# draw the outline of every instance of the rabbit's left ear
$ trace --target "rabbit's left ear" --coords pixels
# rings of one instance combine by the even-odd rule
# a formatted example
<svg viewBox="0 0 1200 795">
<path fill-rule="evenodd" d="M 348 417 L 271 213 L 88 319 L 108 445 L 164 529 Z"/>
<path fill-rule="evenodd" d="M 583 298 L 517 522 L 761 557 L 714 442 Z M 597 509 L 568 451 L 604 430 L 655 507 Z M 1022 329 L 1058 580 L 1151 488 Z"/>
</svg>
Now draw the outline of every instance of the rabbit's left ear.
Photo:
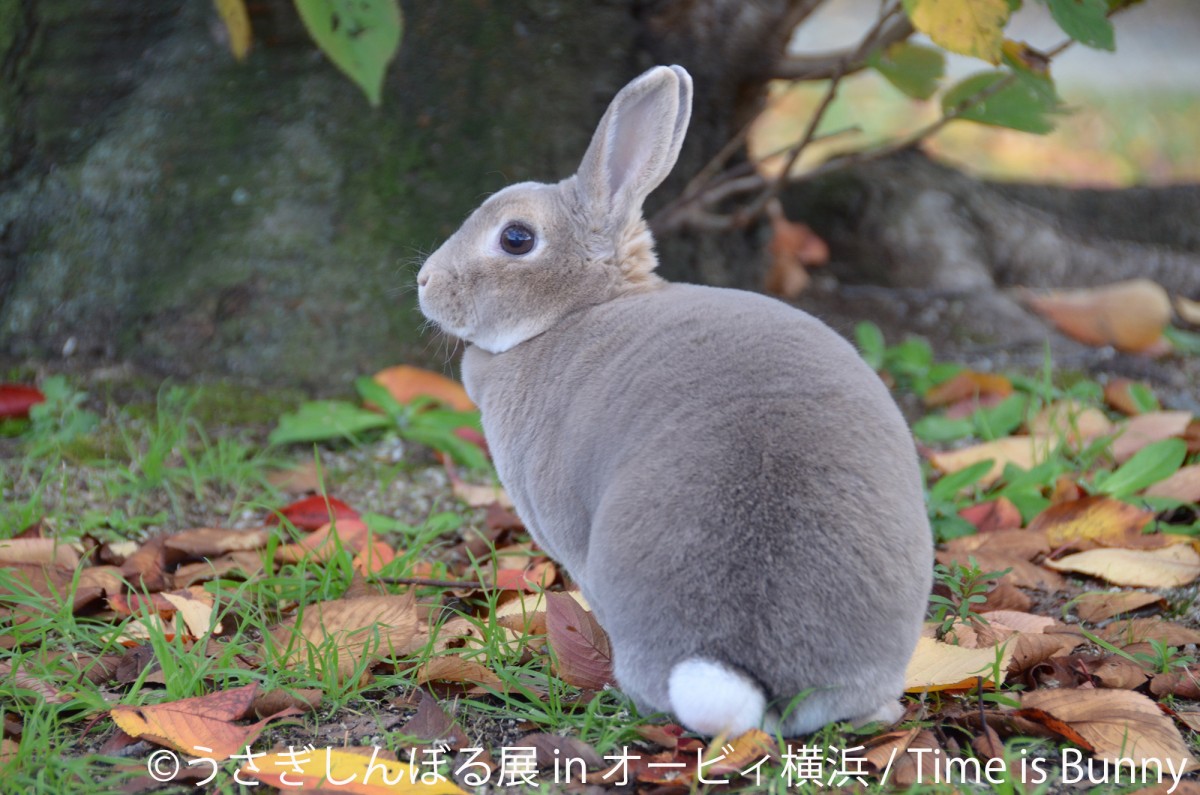
<svg viewBox="0 0 1200 795">
<path fill-rule="evenodd" d="M 675 164 L 686 133 L 691 111 L 692 83 L 690 75 L 680 66 L 660 66 L 647 71 L 623 88 L 614 99 L 597 128 L 577 175 L 589 211 L 595 220 L 618 224 L 640 209 L 645 197 L 663 181 Z"/>
</svg>

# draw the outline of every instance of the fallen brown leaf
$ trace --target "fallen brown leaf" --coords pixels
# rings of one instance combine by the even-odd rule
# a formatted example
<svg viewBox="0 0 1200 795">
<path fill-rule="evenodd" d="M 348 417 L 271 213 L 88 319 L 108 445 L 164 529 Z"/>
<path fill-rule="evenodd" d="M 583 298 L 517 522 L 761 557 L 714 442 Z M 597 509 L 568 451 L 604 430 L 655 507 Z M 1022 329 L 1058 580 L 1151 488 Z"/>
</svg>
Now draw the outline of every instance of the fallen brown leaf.
<svg viewBox="0 0 1200 795">
<path fill-rule="evenodd" d="M 1065 547 L 1082 550 L 1104 547 L 1125 547 L 1166 546 L 1174 542 L 1161 535 L 1143 535 L 1142 530 L 1153 518 L 1154 514 L 1113 498 L 1102 496 L 1094 496 L 1050 506 L 1030 521 L 1029 530 L 1045 532 L 1047 541 L 1055 550 Z"/>
<path fill-rule="evenodd" d="M 1161 286 L 1147 279 L 1135 279 L 1099 287 L 1056 291 L 1041 294 L 1025 293 L 1025 299 L 1032 309 L 1049 320 L 1065 334 L 1086 344 L 1098 346 L 1110 345 L 1124 351 L 1142 351 L 1157 343 L 1171 316 L 1170 300 Z"/>
<path fill-rule="evenodd" d="M 1116 592 L 1089 592 L 1081 595 L 1074 600 L 1076 613 L 1083 620 L 1095 624 L 1116 616 L 1122 613 L 1131 612 L 1156 603 L 1161 608 L 1166 607 L 1166 601 L 1156 594 L 1140 591 L 1118 591 Z"/>
<path fill-rule="evenodd" d="M 978 483 L 988 487 L 1000 478 L 1006 465 L 1011 464 L 1026 470 L 1030 469 L 1046 457 L 1054 448 L 1053 440 L 1027 436 L 1012 436 L 945 452 L 935 452 L 928 456 L 934 467 L 944 474 L 951 474 L 982 461 L 993 460 L 993 467 Z"/>
<path fill-rule="evenodd" d="M 1065 441 L 1074 448 L 1079 448 L 1094 439 L 1112 434 L 1115 427 L 1101 410 L 1075 401 L 1066 400 L 1053 403 L 1047 406 L 1029 421 L 1028 428 L 1031 435 Z"/>
<path fill-rule="evenodd" d="M 1106 656 L 1094 664 L 1089 666 L 1089 671 L 1093 677 L 1099 681 L 1103 687 L 1114 689 L 1136 689 L 1146 684 L 1150 677 L 1150 673 L 1142 666 L 1122 656 L 1113 654 Z"/>
<path fill-rule="evenodd" d="M 1131 386 L 1140 385 L 1148 388 L 1148 385 L 1125 378 L 1114 378 L 1105 384 L 1103 392 L 1105 402 L 1112 408 L 1128 416 L 1135 416 L 1143 413 L 1131 391 Z"/>
<path fill-rule="evenodd" d="M 544 595 L 546 605 L 548 641 L 555 654 L 557 675 L 569 684 L 586 689 L 599 690 L 613 682 L 611 649 L 607 635 L 593 617 L 573 598 L 563 593 L 547 591 Z"/>
<path fill-rule="evenodd" d="M 1181 468 L 1165 479 L 1150 486 L 1144 492 L 1146 496 L 1170 498 L 1184 502 L 1200 503 L 1200 464 L 1192 464 Z"/>
<path fill-rule="evenodd" d="M 198 749 L 207 748 L 202 754 L 218 761 L 224 760 L 254 741 L 269 720 L 286 716 L 287 712 L 275 715 L 249 726 L 242 726 L 232 723 L 247 714 L 257 693 L 257 683 L 203 696 L 144 706 L 117 706 L 109 712 L 116 724 L 130 736 L 147 739 L 191 756 L 200 755 Z"/>
<path fill-rule="evenodd" d="M 275 560 L 284 563 L 295 563 L 310 557 L 317 561 L 328 561 L 342 549 L 356 555 L 367 547 L 370 537 L 370 531 L 365 523 L 356 519 L 342 519 L 332 523 L 328 523 L 302 538 L 299 542 L 283 545 L 276 549 Z"/>
<path fill-rule="evenodd" d="M 1183 296 L 1175 296 L 1174 301 L 1175 309 L 1181 320 L 1190 325 L 1195 326 L 1200 326 L 1200 301 L 1191 300 Z"/>
<path fill-rule="evenodd" d="M 180 553 L 187 558 L 211 558 L 237 551 L 257 550 L 267 545 L 271 533 L 266 527 L 243 530 L 204 527 L 187 530 L 166 537 L 163 542 L 167 549 Z"/>
<path fill-rule="evenodd" d="M 996 395 L 1004 398 L 1013 392 L 1012 382 L 1003 375 L 963 370 L 948 380 L 930 388 L 923 397 L 926 408 L 934 408 L 956 403 L 965 399 L 977 399 L 985 395 Z"/>
<path fill-rule="evenodd" d="M 1139 763 L 1146 760 L 1158 760 L 1165 766 L 1170 759 L 1188 772 L 1197 767 L 1197 763 L 1179 732 L 1170 719 L 1160 711 L 1154 701 L 1139 693 L 1126 690 L 1036 690 L 1021 695 L 1022 714 L 1028 708 L 1040 709 L 1065 722 L 1093 747 L 1095 756 L 1103 760 L 1131 759 Z"/>
<path fill-rule="evenodd" d="M 459 682 L 492 687 L 499 689 L 503 688 L 503 682 L 496 674 L 481 663 L 454 655 L 444 655 L 432 658 L 418 669 L 415 680 L 418 685 L 431 681 Z"/>
<path fill-rule="evenodd" d="M 323 691 L 319 689 L 276 689 L 256 696 L 252 702 L 250 709 L 251 714 L 263 719 L 290 709 L 303 713 L 313 711 L 319 707 L 323 699 Z"/>
<path fill-rule="evenodd" d="M 1046 561 L 1044 565 L 1056 570 L 1085 574 L 1103 579 L 1116 585 L 1139 587 L 1168 588 L 1186 585 L 1200 576 L 1200 555 L 1190 544 L 1178 543 L 1159 549 L 1128 549 L 1110 548 L 1094 549 L 1066 556 L 1057 560 Z"/>
<path fill-rule="evenodd" d="M 1124 647 L 1132 644 L 1156 641 L 1172 646 L 1183 646 L 1200 643 L 1200 632 L 1176 623 L 1157 618 L 1139 618 L 1113 622 L 1099 631 L 1099 637 L 1111 643 Z"/>
<path fill-rule="evenodd" d="M 1004 497 L 1000 497 L 994 500 L 978 503 L 965 507 L 959 511 L 959 516 L 972 524 L 980 534 L 1010 529 L 1019 529 L 1022 524 L 1022 517 L 1019 510 L 1011 501 Z"/>
<path fill-rule="evenodd" d="M 1191 413 L 1184 411 L 1156 411 L 1133 417 L 1118 429 L 1118 434 L 1112 445 L 1112 453 L 1117 463 L 1123 463 L 1143 448 L 1155 442 L 1184 434 L 1192 418 Z"/>
<path fill-rule="evenodd" d="M 335 659 L 338 672 L 343 678 L 355 671 L 363 660 L 374 660 L 387 656 L 401 656 L 412 651 L 413 640 L 418 634 L 418 618 L 412 591 L 400 596 L 371 596 L 314 603 L 306 606 L 301 617 L 276 628 L 270 636 L 277 654 L 282 657 L 284 665 L 295 666 L 315 663 L 318 668 L 323 668 Z"/>
<path fill-rule="evenodd" d="M 17 538 L 15 539 L 0 539 L 0 563 L 37 564 L 55 566 L 67 569 L 73 569 L 79 564 L 80 556 L 75 549 L 52 538 Z"/>
<path fill-rule="evenodd" d="M 1012 653 L 1011 647 L 999 648 L 995 646 L 971 649 L 940 642 L 931 638 L 921 637 L 907 667 L 905 682 L 905 692 L 918 693 L 946 690 L 963 690 L 978 686 L 978 680 L 983 678 L 985 687 L 992 689 L 1003 683 Z M 998 667 L 999 682 L 993 680 Z"/>
</svg>

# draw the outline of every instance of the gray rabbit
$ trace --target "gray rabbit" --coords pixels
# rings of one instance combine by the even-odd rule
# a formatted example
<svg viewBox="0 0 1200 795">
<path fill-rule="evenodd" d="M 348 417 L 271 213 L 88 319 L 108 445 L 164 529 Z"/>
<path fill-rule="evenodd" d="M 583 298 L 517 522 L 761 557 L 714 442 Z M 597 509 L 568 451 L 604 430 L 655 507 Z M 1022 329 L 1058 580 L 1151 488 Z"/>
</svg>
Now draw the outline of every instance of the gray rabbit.
<svg viewBox="0 0 1200 795">
<path fill-rule="evenodd" d="M 468 342 L 462 369 L 467 391 L 481 408 L 485 433 L 503 484 L 536 542 L 571 572 L 611 639 L 618 685 L 644 710 L 672 712 L 685 727 L 702 734 L 739 733 L 760 726 L 789 736 L 813 731 L 832 721 L 898 720 L 905 669 L 919 635 L 931 584 L 932 544 L 914 446 L 904 420 L 882 382 L 849 344 L 817 319 L 779 301 L 749 292 L 666 282 L 654 274 L 657 261 L 641 207 L 675 164 L 691 113 L 691 78 L 681 67 L 654 67 L 627 85 L 606 110 L 577 174 L 557 184 L 517 183 L 491 196 L 419 270 L 419 305 L 430 320 Z"/>
</svg>

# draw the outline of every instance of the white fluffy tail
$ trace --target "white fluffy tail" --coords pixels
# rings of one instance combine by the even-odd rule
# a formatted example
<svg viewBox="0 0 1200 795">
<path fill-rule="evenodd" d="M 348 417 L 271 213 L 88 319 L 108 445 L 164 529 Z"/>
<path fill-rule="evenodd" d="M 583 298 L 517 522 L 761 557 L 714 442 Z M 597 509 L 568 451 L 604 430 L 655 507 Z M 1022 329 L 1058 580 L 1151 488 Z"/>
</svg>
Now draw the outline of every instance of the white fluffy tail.
<svg viewBox="0 0 1200 795">
<path fill-rule="evenodd" d="M 758 685 L 742 674 L 718 663 L 699 658 L 689 658 L 672 667 L 668 682 L 668 695 L 672 710 L 682 725 L 695 732 L 713 736 L 724 733 L 732 737 L 763 725 L 766 705 L 765 696 Z"/>
</svg>

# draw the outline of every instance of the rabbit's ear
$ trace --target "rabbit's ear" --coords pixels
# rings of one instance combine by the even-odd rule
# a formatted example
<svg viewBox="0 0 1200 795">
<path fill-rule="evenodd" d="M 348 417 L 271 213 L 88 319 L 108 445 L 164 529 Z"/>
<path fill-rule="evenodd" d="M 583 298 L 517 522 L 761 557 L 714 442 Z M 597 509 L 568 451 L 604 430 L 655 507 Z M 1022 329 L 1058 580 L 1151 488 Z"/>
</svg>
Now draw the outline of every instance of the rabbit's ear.
<svg viewBox="0 0 1200 795">
<path fill-rule="evenodd" d="M 604 221 L 619 221 L 640 210 L 644 198 L 666 178 L 677 158 L 690 120 L 692 85 L 690 75 L 680 66 L 659 66 L 646 72 L 627 85 L 614 99 L 598 126 L 578 172 L 579 182 L 590 211 Z"/>
</svg>

